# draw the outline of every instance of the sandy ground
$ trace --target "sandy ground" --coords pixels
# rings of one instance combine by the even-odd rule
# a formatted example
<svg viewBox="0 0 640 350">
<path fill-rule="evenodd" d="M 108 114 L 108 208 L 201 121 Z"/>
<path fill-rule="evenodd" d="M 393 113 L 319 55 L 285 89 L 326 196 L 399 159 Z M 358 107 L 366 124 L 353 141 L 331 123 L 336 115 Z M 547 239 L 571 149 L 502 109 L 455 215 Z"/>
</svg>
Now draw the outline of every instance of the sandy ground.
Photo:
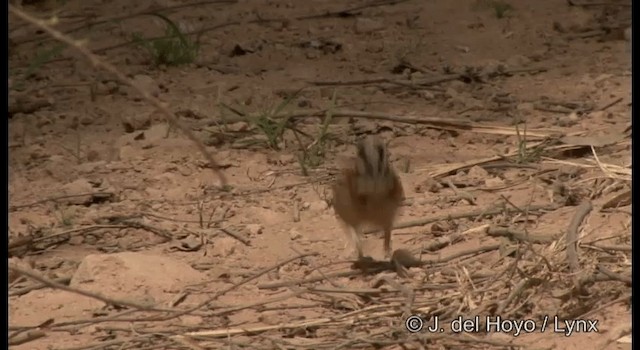
<svg viewBox="0 0 640 350">
<path fill-rule="evenodd" d="M 630 2 L 606 1 L 597 6 L 570 5 L 562 1 L 397 1 L 375 5 L 362 1 L 260 1 L 194 2 L 114 0 L 73 2 L 23 1 L 24 11 L 43 19 L 58 14 L 56 28 L 80 40 L 165 105 L 206 147 L 220 165 L 229 183 L 224 188 L 194 143 L 167 122 L 137 91 L 13 15 L 10 19 L 10 211 L 9 215 L 10 263 L 32 274 L 11 273 L 9 323 L 14 349 L 303 349 L 442 349 L 449 348 L 504 349 L 519 345 L 527 349 L 628 349 L 630 322 L 630 119 L 631 103 Z M 393 237 L 393 249 L 406 249 L 428 263 L 405 270 L 388 264 L 368 275 L 351 268 L 352 251 L 331 207 L 330 180 L 353 153 L 355 140 L 366 134 L 378 134 L 388 141 L 394 167 L 398 170 L 407 195 Z M 122 43 L 165 35 L 165 22 L 157 17 L 138 14 L 158 8 L 184 32 L 201 31 L 196 60 L 183 65 L 156 64 L 148 46 Z M 451 320 L 502 316 L 506 327 L 525 323 L 537 330 L 514 335 L 514 330 L 450 333 Z M 411 315 L 419 315 L 428 325 L 438 318 L 446 331 L 409 333 L 404 322 Z M 365 243 L 366 255 L 382 260 L 381 234 L 371 233 Z M 269 144 L 264 129 L 284 127 L 284 131 Z M 569 324 L 583 326 L 567 337 Z M 288 124 L 280 122 L 287 115 L 297 114 Z"/>
</svg>

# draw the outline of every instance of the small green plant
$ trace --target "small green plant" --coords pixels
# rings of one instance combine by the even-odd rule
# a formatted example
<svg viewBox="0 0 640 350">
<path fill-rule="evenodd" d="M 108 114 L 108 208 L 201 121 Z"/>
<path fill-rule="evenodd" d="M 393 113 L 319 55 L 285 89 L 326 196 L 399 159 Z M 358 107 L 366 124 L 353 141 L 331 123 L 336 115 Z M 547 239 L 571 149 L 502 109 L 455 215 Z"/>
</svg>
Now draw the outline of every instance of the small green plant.
<svg viewBox="0 0 640 350">
<path fill-rule="evenodd" d="M 321 165 L 325 158 L 326 144 L 329 136 L 328 129 L 333 117 L 333 111 L 335 107 L 336 95 L 337 97 L 336 90 L 334 90 L 332 97 L 330 108 L 325 112 L 325 116 L 317 136 L 311 145 L 306 149 L 303 146 L 303 161 L 305 166 L 316 167 Z"/>
<path fill-rule="evenodd" d="M 540 158 L 544 150 L 544 143 L 530 149 L 527 148 L 527 133 L 526 135 L 527 125 L 525 121 L 524 128 L 522 136 L 521 134 L 518 125 L 516 125 L 516 132 L 518 140 L 518 149 L 517 158 L 516 162 L 520 164 L 524 164 L 536 161 Z"/>
<path fill-rule="evenodd" d="M 58 219 L 60 226 L 67 228 L 73 226 L 73 221 L 74 215 L 63 208 L 61 207 L 56 208 L 59 210 L 59 215 Z"/>
<path fill-rule="evenodd" d="M 29 65 L 24 72 L 20 78 L 18 78 L 11 88 L 11 89 L 16 91 L 20 91 L 24 90 L 24 81 L 32 76 L 37 70 L 41 68 L 44 64 L 52 59 L 62 52 L 65 47 L 65 44 L 58 44 L 52 47 L 38 50 L 35 56 L 31 61 Z"/>
<path fill-rule="evenodd" d="M 492 2 L 492 6 L 495 14 L 498 19 L 500 19 L 504 18 L 508 11 L 514 10 L 513 9 L 513 7 L 509 4 L 503 1 L 497 0 Z"/>
<path fill-rule="evenodd" d="M 221 107 L 241 116 L 249 123 L 255 126 L 266 138 L 267 146 L 273 149 L 279 149 L 279 145 L 287 128 L 291 128 L 290 123 L 292 117 L 285 115 L 281 115 L 284 109 L 297 97 L 301 90 L 299 90 L 289 96 L 274 108 L 267 108 L 257 114 L 253 115 L 248 114 L 226 105 L 224 103 L 220 103 Z"/>
<path fill-rule="evenodd" d="M 176 66 L 191 63 L 196 59 L 199 51 L 199 37 L 194 41 L 189 40 L 180 30 L 176 24 L 167 17 L 160 14 L 149 14 L 163 20 L 165 24 L 165 36 L 160 38 L 150 39 L 145 39 L 138 33 L 133 34 L 134 41 L 139 45 L 147 50 L 153 58 L 156 65 L 165 64 L 171 66 Z"/>
<path fill-rule="evenodd" d="M 495 15 L 499 20 L 507 16 L 509 12 L 513 10 L 513 6 L 507 2 L 502 0 L 476 0 L 473 6 L 473 10 L 486 9 L 492 9 Z"/>
</svg>

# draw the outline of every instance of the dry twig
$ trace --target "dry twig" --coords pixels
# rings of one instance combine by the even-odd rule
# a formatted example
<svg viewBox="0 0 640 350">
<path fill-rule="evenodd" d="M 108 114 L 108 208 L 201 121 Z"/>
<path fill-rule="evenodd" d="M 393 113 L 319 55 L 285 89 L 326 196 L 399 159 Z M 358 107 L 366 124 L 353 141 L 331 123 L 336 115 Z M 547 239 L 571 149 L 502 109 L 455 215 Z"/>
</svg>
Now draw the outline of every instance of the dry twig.
<svg viewBox="0 0 640 350">
<path fill-rule="evenodd" d="M 46 278 L 36 273 L 24 269 L 13 264 L 9 264 L 9 270 L 26 276 L 50 287 L 81 295 L 101 301 L 111 305 L 117 305 L 130 307 L 138 310 L 149 311 L 168 311 L 154 308 L 153 307 L 123 300 L 119 300 L 106 297 L 99 294 L 67 286 Z"/>
<path fill-rule="evenodd" d="M 45 21 L 36 18 L 9 4 L 9 11 L 13 14 L 25 21 L 39 28 L 58 40 L 81 52 L 94 66 L 100 67 L 112 74 L 123 83 L 131 87 L 138 92 L 141 96 L 158 110 L 172 126 L 182 131 L 190 140 L 194 142 L 199 150 L 209 162 L 209 165 L 220 180 L 222 187 L 227 184 L 226 178 L 220 168 L 219 164 L 207 150 L 203 143 L 199 140 L 191 130 L 183 125 L 178 120 L 165 106 L 159 99 L 153 96 L 147 91 L 140 87 L 113 65 L 105 61 L 87 49 L 82 41 L 73 39 L 53 28 Z"/>
</svg>

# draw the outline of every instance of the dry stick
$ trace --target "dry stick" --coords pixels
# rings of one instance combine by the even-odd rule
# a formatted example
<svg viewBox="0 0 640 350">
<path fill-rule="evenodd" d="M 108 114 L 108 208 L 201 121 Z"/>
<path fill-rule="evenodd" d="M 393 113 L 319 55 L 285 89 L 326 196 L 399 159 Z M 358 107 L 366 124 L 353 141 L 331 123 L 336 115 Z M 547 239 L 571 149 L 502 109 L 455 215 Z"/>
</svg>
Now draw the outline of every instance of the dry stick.
<svg viewBox="0 0 640 350">
<path fill-rule="evenodd" d="M 238 234 L 232 231 L 227 228 L 219 228 L 217 229 L 221 231 L 225 234 L 237 240 L 246 246 L 250 246 L 251 245 L 250 241 Z"/>
<path fill-rule="evenodd" d="M 326 280 L 329 276 L 330 278 L 345 277 L 350 277 L 360 275 L 364 272 L 358 270 L 352 270 L 348 271 L 341 271 L 305 279 L 282 281 L 257 285 L 258 289 L 271 289 L 318 282 Z M 493 245 L 483 246 L 458 252 L 449 256 L 437 259 L 425 260 L 419 262 L 420 266 L 445 263 L 464 256 L 482 253 L 499 249 L 501 244 L 495 244 Z M 395 272 L 395 266 L 391 263 L 384 264 L 380 264 L 377 267 L 367 270 L 367 274 L 373 274 L 390 270 Z M 432 290 L 438 290 L 454 288 L 458 285 L 443 285 L 423 286 L 424 288 Z M 380 293 L 385 291 L 379 290 Z"/>
<path fill-rule="evenodd" d="M 458 232 L 445 236 L 439 237 L 427 244 L 422 246 L 422 252 L 433 252 L 444 248 L 460 241 L 470 234 L 476 232 L 486 232 L 486 229 L 490 226 L 487 224 L 478 227 L 472 228 L 463 232 L 458 233 Z"/>
<path fill-rule="evenodd" d="M 395 80 L 388 78 L 372 78 L 374 79 L 351 80 L 344 81 L 344 80 L 317 81 L 307 81 L 307 83 L 318 86 L 353 86 L 374 84 L 387 83 L 394 83 Z M 434 80 L 434 83 L 445 82 L 443 81 L 455 80 L 461 77 L 457 74 L 444 75 L 446 76 L 439 77 Z"/>
<path fill-rule="evenodd" d="M 222 187 L 227 184 L 226 178 L 222 172 L 219 165 L 203 144 L 197 138 L 193 132 L 181 124 L 173 114 L 165 107 L 161 101 L 136 84 L 114 66 L 104 61 L 85 47 L 81 42 L 73 39 L 52 28 L 44 21 L 38 19 L 10 5 L 9 8 L 10 12 L 27 22 L 50 34 L 51 36 L 75 49 L 84 55 L 94 66 L 99 67 L 111 73 L 119 80 L 123 83 L 130 86 L 135 90 L 148 102 L 164 115 L 166 119 L 170 124 L 183 132 L 189 139 L 195 143 L 199 150 L 208 161 L 211 168 L 220 180 Z"/>
<path fill-rule="evenodd" d="M 506 158 L 511 157 L 518 154 L 518 149 L 503 155 L 492 156 L 479 159 L 476 159 L 460 163 L 448 164 L 446 166 L 442 166 L 436 171 L 431 172 L 430 175 L 435 179 L 442 177 L 457 171 L 473 167 L 473 166 L 480 165 L 498 160 L 502 160 Z M 532 143 L 527 143 L 526 149 L 534 148 L 542 144 L 542 142 L 536 142 Z M 423 171 L 428 169 L 426 168 L 420 168 L 415 171 Z M 536 176 L 547 171 L 539 171 Z M 574 147 L 566 147 L 566 146 L 562 148 L 576 148 Z"/>
<path fill-rule="evenodd" d="M 580 39 L 584 39 L 601 36 L 606 34 L 605 30 L 596 29 L 594 30 L 590 30 L 590 31 L 572 34 L 569 34 L 563 37 L 567 40 Z"/>
<path fill-rule="evenodd" d="M 403 310 L 405 318 L 410 316 L 411 312 L 415 299 L 415 294 L 414 290 L 410 287 L 405 286 L 393 280 L 387 276 L 381 276 L 373 283 L 373 287 L 377 288 L 385 282 L 401 292 L 406 297 L 406 301 L 404 305 L 404 310 Z"/>
<path fill-rule="evenodd" d="M 313 264 L 309 263 L 307 264 L 314 269 L 312 270 L 317 272 L 322 276 L 326 278 L 324 279 L 334 287 L 338 288 L 343 287 L 334 281 L 333 279 L 328 276 L 322 271 L 320 266 L 313 266 Z M 290 248 L 296 253 L 301 254 L 298 250 L 293 247 Z M 299 290 L 299 288 L 293 289 L 292 287 L 292 290 Z"/>
<path fill-rule="evenodd" d="M 45 328 L 52 324 L 55 320 L 52 318 L 46 320 L 35 326 L 26 327 L 22 327 L 8 326 L 8 329 L 10 332 L 13 331 L 13 333 L 9 334 L 8 338 L 10 339 L 28 331 L 41 328 Z"/>
<path fill-rule="evenodd" d="M 422 117 L 398 116 L 386 113 L 349 110 L 331 110 L 332 117 L 339 118 L 361 118 L 377 120 L 384 120 L 388 121 L 412 124 L 421 124 L 441 126 L 448 126 L 468 130 L 472 129 L 473 124 L 463 120 L 453 120 L 450 118 L 421 116 Z M 270 116 L 274 119 L 279 119 L 288 118 L 292 120 L 300 118 L 315 117 L 324 117 L 328 110 L 324 109 L 318 110 L 314 109 L 308 110 L 294 110 L 286 113 Z M 245 120 L 246 119 L 229 117 L 221 122 L 228 123 Z M 500 129 L 496 127 L 494 129 Z"/>
<path fill-rule="evenodd" d="M 351 270 L 349 271 L 343 271 L 326 274 L 306 279 L 283 281 L 269 283 L 258 285 L 258 289 L 271 289 L 291 286 L 317 282 L 324 281 L 327 277 L 331 278 L 335 278 L 357 276 L 363 273 L 360 271 L 355 271 Z M 385 269 L 379 269 L 382 271 Z"/>
<path fill-rule="evenodd" d="M 475 337 L 470 334 L 464 334 L 462 337 L 457 334 L 450 334 L 445 335 L 445 339 L 448 339 L 464 343 L 483 344 L 505 347 L 511 349 L 515 348 L 516 349 L 525 347 L 524 346 L 513 343 L 509 341 L 503 341 L 491 339 L 486 339 Z"/>
<path fill-rule="evenodd" d="M 49 328 L 62 330 L 66 329 L 63 327 L 70 327 L 80 325 L 92 324 L 96 324 L 108 322 L 136 322 L 140 320 L 137 318 L 127 318 L 122 316 L 124 316 L 138 312 L 140 310 L 127 310 L 117 314 L 108 316 L 98 317 L 93 318 L 89 319 L 84 319 L 69 321 L 62 322 L 55 324 L 51 325 Z M 35 328 L 34 326 L 29 328 Z"/>
<path fill-rule="evenodd" d="M 36 290 L 47 287 L 47 285 L 42 283 L 38 284 L 25 287 L 20 289 L 14 290 L 9 292 L 9 296 L 18 296 L 26 294 L 34 290 Z M 68 284 L 71 281 L 71 277 L 62 277 L 54 280 L 52 280 L 56 283 L 64 285 Z"/>
<path fill-rule="evenodd" d="M 8 340 L 8 345 L 10 345 L 14 346 L 24 344 L 31 341 L 41 338 L 45 336 L 45 332 L 44 332 L 40 330 L 29 330 L 31 331 L 26 331 L 25 333 L 18 335 Z"/>
<path fill-rule="evenodd" d="M 325 176 L 323 177 L 317 178 L 313 180 L 309 180 L 295 183 L 291 184 L 286 184 L 275 186 L 269 188 L 265 188 L 235 193 L 230 194 L 230 197 L 240 197 L 257 194 L 265 193 L 277 190 L 288 189 L 309 184 L 318 183 L 332 179 L 330 176 Z"/>
<path fill-rule="evenodd" d="M 449 214 L 444 214 L 416 220 L 409 221 L 395 225 L 394 225 L 393 229 L 400 229 L 418 226 L 421 226 L 435 222 L 453 220 L 457 219 L 481 216 L 494 215 L 502 213 L 506 213 L 519 212 L 520 210 L 516 208 L 496 206 L 466 212 Z M 544 210 L 553 210 L 558 209 L 558 205 L 532 205 L 530 208 L 531 211 Z M 371 233 L 376 232 L 379 230 L 369 230 L 364 233 Z"/>
<path fill-rule="evenodd" d="M 202 338 L 215 338 L 243 334 L 251 334 L 260 333 L 272 330 L 278 330 L 304 328 L 326 324 L 333 322 L 338 322 L 338 320 L 348 318 L 353 313 L 346 313 L 348 314 L 331 317 L 320 318 L 276 325 L 250 327 L 242 328 L 234 328 L 220 329 L 208 331 L 192 332 L 186 333 L 187 336 Z M 395 307 L 391 310 L 375 313 L 373 317 L 377 318 L 393 316 L 401 313 L 401 309 Z M 348 319 L 352 321 L 356 319 Z"/>
<path fill-rule="evenodd" d="M 574 0 L 569 0 L 567 2 L 569 6 L 593 7 L 598 6 L 616 6 L 627 7 L 631 7 L 631 3 L 624 3 L 602 2 L 578 2 Z"/>
<path fill-rule="evenodd" d="M 176 336 L 171 336 L 170 339 L 179 344 L 187 347 L 194 350 L 205 350 L 207 349 L 201 346 L 194 340 L 189 337 L 184 336 L 180 335 L 174 335 Z"/>
<path fill-rule="evenodd" d="M 11 239 L 8 244 L 8 251 L 10 256 L 14 254 L 12 251 L 19 247 L 32 245 L 34 237 L 30 235 L 28 236 L 18 237 L 14 239 Z"/>
<path fill-rule="evenodd" d="M 194 6 L 214 4 L 232 4 L 237 3 L 237 0 L 209 0 L 207 1 L 202 1 L 198 2 L 165 7 L 148 10 L 142 12 L 112 17 L 93 22 L 89 21 L 80 26 L 64 31 L 64 34 L 68 35 L 70 34 L 88 27 L 94 27 L 111 22 L 115 22 L 140 16 L 155 14 L 161 12 L 166 12 Z M 20 45 L 31 42 L 40 40 L 41 44 L 47 41 L 47 38 L 41 38 L 36 37 L 14 43 Z"/>
<path fill-rule="evenodd" d="M 489 339 L 485 339 L 468 335 L 461 336 L 458 334 L 436 334 L 428 332 L 417 333 L 417 334 L 392 340 L 384 339 L 364 339 L 350 340 L 336 347 L 336 349 L 347 348 L 351 348 L 359 342 L 375 345 L 377 348 L 388 345 L 400 345 L 414 341 L 413 336 L 424 343 L 432 343 L 437 340 L 448 340 L 454 342 L 463 343 L 484 344 L 496 346 L 504 348 L 515 349 L 523 348 L 524 346 L 512 343 L 512 342 Z M 450 348 L 456 348 L 452 344 L 448 344 Z"/>
<path fill-rule="evenodd" d="M 438 259 L 427 260 L 423 260 L 422 263 L 423 265 L 428 264 L 439 264 L 447 262 L 467 255 L 471 255 L 483 253 L 499 249 L 502 244 L 495 244 L 491 245 L 483 246 L 480 247 L 467 249 L 467 250 L 460 251 L 447 257 Z"/>
<path fill-rule="evenodd" d="M 128 301 L 108 298 L 96 293 L 70 287 L 56 282 L 46 278 L 38 274 L 21 268 L 13 264 L 9 264 L 9 269 L 15 272 L 26 276 L 50 287 L 56 289 L 58 289 L 77 294 L 98 300 L 99 300 L 108 304 L 113 305 L 127 306 L 138 310 L 149 311 L 174 311 L 172 310 L 164 310 L 151 307 Z"/>
<path fill-rule="evenodd" d="M 593 249 L 606 250 L 617 251 L 630 252 L 632 251 L 632 247 L 628 245 L 602 245 L 598 244 L 588 245 L 582 244 L 583 247 Z"/>
<path fill-rule="evenodd" d="M 211 313 L 209 316 L 220 316 L 239 311 L 277 302 L 284 301 L 291 298 L 294 298 L 300 295 L 307 293 L 309 290 L 304 289 L 300 289 L 282 296 L 272 298 L 264 301 L 252 303 L 247 305 L 241 305 L 228 308 Z"/>
<path fill-rule="evenodd" d="M 86 349 L 94 350 L 110 348 L 112 346 L 120 345 L 119 349 L 125 349 L 124 345 L 125 343 L 134 341 L 141 340 L 148 338 L 152 338 L 158 336 L 155 334 L 146 334 L 142 335 L 139 335 L 134 338 L 125 340 L 115 340 L 105 341 L 97 343 L 66 348 L 61 348 L 56 350 L 88 350 Z"/>
<path fill-rule="evenodd" d="M 382 294 L 388 293 L 392 293 L 405 292 L 395 286 L 391 286 L 397 289 L 381 289 L 377 287 L 371 288 L 360 288 L 356 289 L 352 288 L 340 288 L 324 287 L 312 287 L 307 290 L 310 292 L 316 293 L 331 294 L 354 294 L 367 295 L 378 296 Z M 423 288 L 428 290 L 430 288 Z"/>
<path fill-rule="evenodd" d="M 473 123 L 463 120 L 456 120 L 451 118 L 422 116 L 417 117 L 409 116 L 401 116 L 387 113 L 349 110 L 331 110 L 332 117 L 337 118 L 358 118 L 376 120 L 382 120 L 400 123 L 426 125 L 429 127 L 452 131 L 465 130 L 480 133 L 515 136 L 516 132 L 513 128 L 499 127 Z M 277 119 L 288 118 L 292 120 L 300 118 L 315 117 L 322 117 L 326 115 L 327 110 L 296 110 L 281 114 L 271 116 L 271 118 Z M 562 131 L 556 130 L 541 129 L 543 130 L 527 130 L 527 136 L 534 138 L 548 138 L 554 134 L 561 135 Z M 225 123 L 229 123 L 246 120 L 242 118 L 234 118 L 230 117 L 221 122 Z M 538 146 L 537 142 L 530 147 Z M 497 158 L 493 160 L 498 160 L 502 158 Z"/>
<path fill-rule="evenodd" d="M 580 267 L 578 259 L 577 246 L 578 229 L 581 223 L 592 209 L 592 205 L 590 201 L 587 200 L 580 204 L 576 209 L 575 214 L 568 227 L 566 235 L 566 254 L 571 273 L 577 273 Z M 574 279 L 575 287 L 579 290 L 583 289 L 580 283 L 580 278 L 576 275 Z"/>
<path fill-rule="evenodd" d="M 546 244 L 555 241 L 558 237 L 551 235 L 537 234 L 533 234 L 507 227 L 502 227 L 490 226 L 487 230 L 487 235 L 495 237 L 506 237 L 512 240 L 528 242 L 540 244 Z"/>
<path fill-rule="evenodd" d="M 297 21 L 326 18 L 339 17 L 345 17 L 353 12 L 372 7 L 397 4 L 409 0 L 388 0 L 386 1 L 376 1 L 366 4 L 338 11 L 326 12 L 319 14 L 308 15 L 296 17 L 292 19 L 286 18 L 269 19 L 259 18 L 254 20 L 244 21 L 232 21 L 204 28 L 186 33 L 183 33 L 184 36 L 189 36 L 198 35 L 207 32 L 235 25 L 264 24 L 278 22 L 283 22 L 292 20 Z M 103 53 L 107 51 L 127 46 L 136 43 L 136 40 L 126 42 L 93 50 L 96 53 Z M 176 35 L 168 35 L 149 38 L 145 39 L 150 41 L 174 38 Z M 45 64 L 71 59 L 68 57 L 56 59 L 50 60 L 44 63 Z"/>
<path fill-rule="evenodd" d="M 172 310 L 174 313 L 168 316 L 158 317 L 152 317 L 146 320 L 155 321 L 166 321 L 198 310 L 208 305 L 221 296 L 247 283 L 260 277 L 269 272 L 279 268 L 291 262 L 305 257 L 318 255 L 318 253 L 308 253 L 293 257 L 268 268 L 266 268 L 221 291 L 217 293 L 203 302 L 191 308 L 179 311 Z"/>
<path fill-rule="evenodd" d="M 391 79 L 387 78 L 375 78 L 373 79 L 356 80 L 344 81 L 307 81 L 307 83 L 319 86 L 343 86 L 358 85 L 362 85 L 382 83 L 391 82 Z"/>
<path fill-rule="evenodd" d="M 67 230 L 49 235 L 35 238 L 33 238 L 32 242 L 35 243 L 42 241 L 48 240 L 56 237 L 63 236 L 68 234 L 77 233 L 86 233 L 94 230 L 103 229 L 114 229 L 127 228 L 127 225 L 92 225 L 90 226 L 86 226 Z"/>
<path fill-rule="evenodd" d="M 600 108 L 599 107 L 599 111 L 604 111 L 609 108 L 617 104 L 623 100 L 623 98 L 621 97 L 607 104 Z"/>
<path fill-rule="evenodd" d="M 500 302 L 499 303 L 498 307 L 495 312 L 496 315 L 504 315 L 504 311 L 506 307 L 510 304 L 521 294 L 524 289 L 533 286 L 531 285 L 537 282 L 533 279 L 526 278 L 521 280 L 513 289 L 509 294 L 506 299 Z"/>
<path fill-rule="evenodd" d="M 613 305 L 624 301 L 630 303 L 631 299 L 631 295 L 626 295 L 606 303 L 602 305 L 595 309 L 592 309 L 583 314 L 575 318 L 578 319 L 585 319 L 590 316 L 595 314 L 603 310 L 608 309 Z"/>
<path fill-rule="evenodd" d="M 616 280 L 629 284 L 633 283 L 632 282 L 631 277 L 624 276 L 613 272 L 607 269 L 604 265 L 598 263 L 597 268 L 599 272 L 614 280 Z"/>
<path fill-rule="evenodd" d="M 19 205 L 10 206 L 8 210 L 12 212 L 20 209 L 25 208 L 45 203 L 51 201 L 57 201 L 65 199 L 88 196 L 96 197 L 99 196 L 114 196 L 115 194 L 111 192 L 90 192 L 92 193 L 87 193 L 68 195 L 51 197 L 30 203 Z"/>
<path fill-rule="evenodd" d="M 466 74 L 443 74 L 445 75 L 416 80 L 408 80 L 384 78 L 365 79 L 361 80 L 337 81 L 307 81 L 307 83 L 318 86 L 344 86 L 363 85 L 387 83 L 414 88 L 417 87 L 423 87 L 460 79 L 466 77 Z M 545 71 L 549 69 L 545 67 L 523 68 L 508 70 L 496 75 L 499 76 L 507 76 L 511 74 Z"/>
<path fill-rule="evenodd" d="M 128 221 L 122 221 L 121 224 L 128 227 L 140 229 L 148 231 L 164 238 L 168 241 L 173 240 L 174 236 L 170 231 L 139 222 L 130 220 Z"/>
<path fill-rule="evenodd" d="M 469 202 L 470 205 L 476 205 L 476 201 L 472 194 L 468 192 L 464 191 L 460 191 L 451 180 L 452 179 L 448 179 L 447 178 L 446 183 L 448 186 L 454 193 L 458 199 L 463 199 Z"/>
</svg>

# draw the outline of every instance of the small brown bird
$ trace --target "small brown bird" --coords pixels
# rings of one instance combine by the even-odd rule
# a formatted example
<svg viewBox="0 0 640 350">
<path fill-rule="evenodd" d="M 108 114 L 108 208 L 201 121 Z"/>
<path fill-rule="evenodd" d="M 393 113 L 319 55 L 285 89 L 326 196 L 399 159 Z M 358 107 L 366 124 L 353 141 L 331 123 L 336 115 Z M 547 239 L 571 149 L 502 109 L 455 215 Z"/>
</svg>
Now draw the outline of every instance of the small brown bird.
<svg viewBox="0 0 640 350">
<path fill-rule="evenodd" d="M 357 143 L 357 155 L 350 166 L 346 167 L 338 176 L 333 186 L 333 207 L 338 218 L 342 221 L 349 236 L 356 249 L 358 259 L 363 258 L 362 247 L 362 230 L 364 225 L 372 225 L 384 230 L 384 251 L 386 259 L 391 256 L 391 230 L 400 204 L 404 197 L 404 191 L 399 178 L 389 163 L 387 146 L 376 136 L 369 136 Z"/>
</svg>

